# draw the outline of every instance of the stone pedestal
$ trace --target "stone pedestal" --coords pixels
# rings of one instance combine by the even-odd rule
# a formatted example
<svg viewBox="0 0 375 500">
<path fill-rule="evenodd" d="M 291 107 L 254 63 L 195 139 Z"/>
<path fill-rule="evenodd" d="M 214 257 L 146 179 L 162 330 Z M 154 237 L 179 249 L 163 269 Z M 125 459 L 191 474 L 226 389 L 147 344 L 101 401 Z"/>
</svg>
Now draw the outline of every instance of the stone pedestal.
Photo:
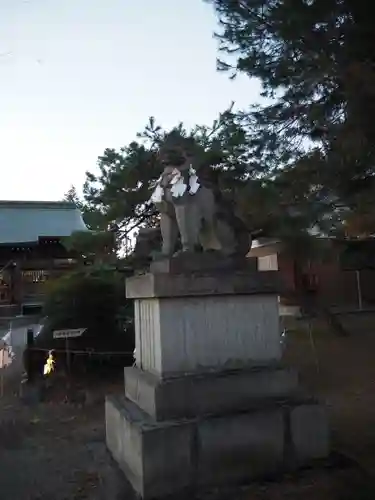
<svg viewBox="0 0 375 500">
<path fill-rule="evenodd" d="M 244 272 L 224 270 L 195 273 L 173 273 L 177 264 L 159 264 L 159 269 L 169 269 L 168 273 L 156 272 L 127 279 L 127 296 L 135 300 L 136 366 L 125 370 L 125 393 L 123 397 L 106 399 L 106 426 L 107 446 L 137 492 L 145 499 L 158 498 L 190 488 L 213 486 L 279 473 L 328 454 L 328 429 L 324 409 L 300 392 L 296 373 L 280 365 L 281 351 L 277 295 L 279 288 L 277 272 L 259 272 L 249 269 Z"/>
</svg>

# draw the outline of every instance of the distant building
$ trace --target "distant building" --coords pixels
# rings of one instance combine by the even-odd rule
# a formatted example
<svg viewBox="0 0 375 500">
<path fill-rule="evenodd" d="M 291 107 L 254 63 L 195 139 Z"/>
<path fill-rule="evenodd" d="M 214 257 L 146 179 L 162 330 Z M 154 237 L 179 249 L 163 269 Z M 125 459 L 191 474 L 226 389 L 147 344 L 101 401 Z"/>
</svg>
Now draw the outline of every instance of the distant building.
<svg viewBox="0 0 375 500">
<path fill-rule="evenodd" d="M 297 262 L 280 241 L 268 238 L 254 242 L 248 257 L 257 257 L 258 271 L 276 270 L 280 272 L 284 287 L 284 292 L 280 299 L 281 303 L 281 310 L 285 313 L 299 313 L 299 292 L 302 281 L 305 288 L 314 293 L 319 302 L 335 311 L 357 311 L 375 308 L 375 238 L 364 240 L 329 240 L 332 250 L 330 258 L 317 255 L 316 258 L 306 259 L 302 264 Z"/>
<path fill-rule="evenodd" d="M 40 311 L 43 304 L 44 292 L 43 287 L 47 280 L 60 274 L 66 269 L 74 266 L 74 260 L 61 243 L 62 238 L 69 236 L 74 232 L 88 230 L 83 220 L 80 212 L 75 205 L 68 202 L 0 201 L 0 317 L 9 317 L 19 314 L 28 314 Z"/>
</svg>

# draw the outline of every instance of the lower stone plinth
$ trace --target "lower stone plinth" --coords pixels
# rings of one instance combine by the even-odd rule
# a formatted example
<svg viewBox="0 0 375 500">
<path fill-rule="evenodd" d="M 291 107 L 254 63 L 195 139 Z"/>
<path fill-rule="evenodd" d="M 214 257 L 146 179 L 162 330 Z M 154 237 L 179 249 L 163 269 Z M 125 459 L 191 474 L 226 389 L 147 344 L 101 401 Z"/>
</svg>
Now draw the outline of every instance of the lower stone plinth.
<svg viewBox="0 0 375 500">
<path fill-rule="evenodd" d="M 269 400 L 267 401 L 287 399 L 293 396 L 299 391 L 297 371 L 276 365 L 230 371 L 212 372 L 194 375 L 186 375 L 164 379 L 135 367 L 128 367 L 124 369 L 125 379 L 125 396 L 136 404 L 153 418 L 158 421 L 175 418 L 190 418 L 210 414 L 216 415 L 231 412 L 247 410 L 258 406 L 260 401 Z"/>
<path fill-rule="evenodd" d="M 126 398 L 107 397 L 106 402 L 106 438 L 108 448 L 138 494 L 146 500 L 158 498 L 183 491 L 188 488 L 209 487 L 240 482 L 264 476 L 270 476 L 288 469 L 293 464 L 303 464 L 312 459 L 323 458 L 328 455 L 328 427 L 324 411 L 317 404 L 295 403 L 289 406 L 276 404 L 248 412 L 190 419 L 157 422 Z"/>
<path fill-rule="evenodd" d="M 105 404 L 106 430 L 106 440 L 107 446 L 113 457 L 132 485 L 134 489 L 142 498 L 153 499 L 187 488 L 191 482 L 192 444 L 193 424 L 175 425 L 171 423 L 156 424 L 148 415 L 139 410 L 137 406 L 124 398 L 119 399 L 108 397 Z"/>
</svg>

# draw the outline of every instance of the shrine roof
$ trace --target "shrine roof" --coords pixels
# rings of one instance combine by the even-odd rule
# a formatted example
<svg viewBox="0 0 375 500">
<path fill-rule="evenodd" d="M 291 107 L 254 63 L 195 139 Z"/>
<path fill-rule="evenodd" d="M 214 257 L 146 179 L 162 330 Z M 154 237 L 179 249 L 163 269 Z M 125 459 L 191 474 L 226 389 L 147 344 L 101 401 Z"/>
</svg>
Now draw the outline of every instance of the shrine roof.
<svg viewBox="0 0 375 500">
<path fill-rule="evenodd" d="M 83 231 L 88 230 L 83 220 L 82 215 L 78 208 L 73 203 L 61 201 L 60 202 L 38 201 L 0 201 L 0 245 L 18 243 L 37 243 L 40 238 L 59 238 L 69 236 L 76 231 Z"/>
</svg>

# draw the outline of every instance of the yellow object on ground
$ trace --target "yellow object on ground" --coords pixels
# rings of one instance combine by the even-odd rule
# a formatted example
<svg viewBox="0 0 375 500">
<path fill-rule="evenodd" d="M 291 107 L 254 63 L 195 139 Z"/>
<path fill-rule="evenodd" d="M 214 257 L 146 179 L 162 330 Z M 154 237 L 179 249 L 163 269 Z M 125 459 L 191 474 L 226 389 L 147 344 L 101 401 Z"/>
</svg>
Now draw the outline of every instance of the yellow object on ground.
<svg viewBox="0 0 375 500">
<path fill-rule="evenodd" d="M 54 369 L 55 360 L 54 359 L 52 353 L 49 353 L 48 357 L 44 366 L 44 375 L 49 375 Z"/>
</svg>

